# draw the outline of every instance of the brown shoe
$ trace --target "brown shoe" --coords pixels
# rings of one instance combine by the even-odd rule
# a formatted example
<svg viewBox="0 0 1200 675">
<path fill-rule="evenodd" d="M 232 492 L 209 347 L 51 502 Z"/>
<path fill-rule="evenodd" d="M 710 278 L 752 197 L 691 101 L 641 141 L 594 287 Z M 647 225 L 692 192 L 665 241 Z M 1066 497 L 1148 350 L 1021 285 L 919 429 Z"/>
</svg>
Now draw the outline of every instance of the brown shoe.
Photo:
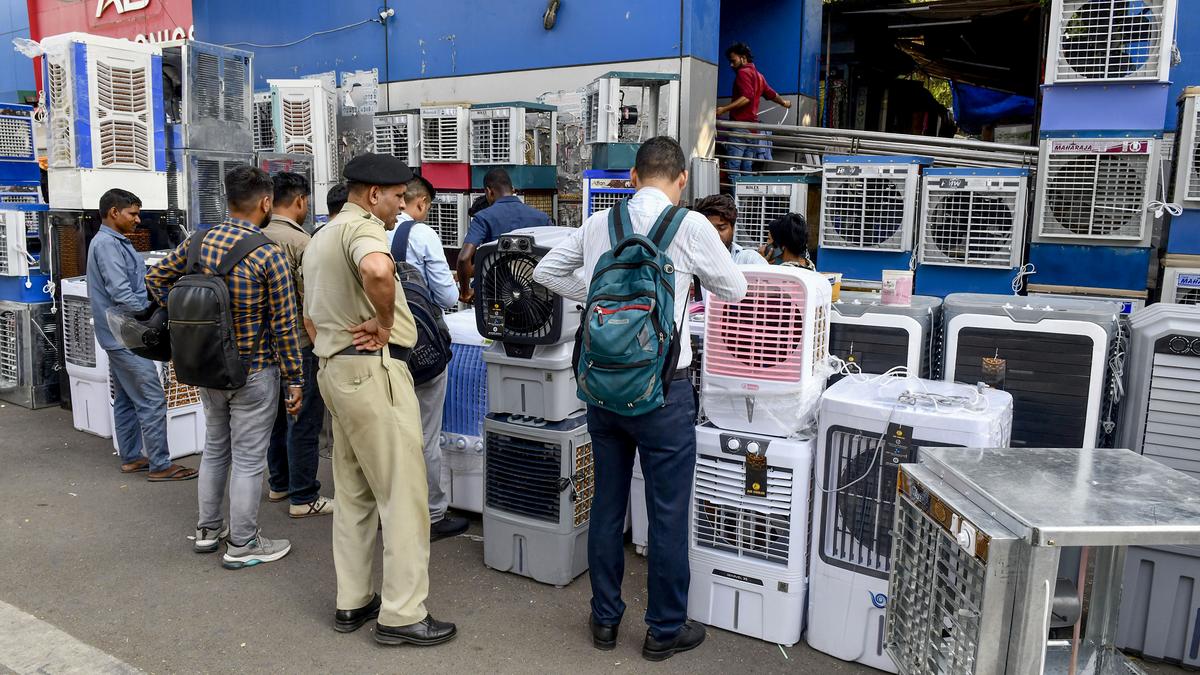
<svg viewBox="0 0 1200 675">
<path fill-rule="evenodd" d="M 149 460 L 146 458 L 142 458 L 129 463 L 123 463 L 121 466 L 121 473 L 126 474 L 140 472 L 149 470 Z"/>
<path fill-rule="evenodd" d="M 172 482 L 192 480 L 198 477 L 198 471 L 177 464 L 173 464 L 165 470 L 158 472 L 149 472 L 147 480 L 150 482 Z"/>
</svg>

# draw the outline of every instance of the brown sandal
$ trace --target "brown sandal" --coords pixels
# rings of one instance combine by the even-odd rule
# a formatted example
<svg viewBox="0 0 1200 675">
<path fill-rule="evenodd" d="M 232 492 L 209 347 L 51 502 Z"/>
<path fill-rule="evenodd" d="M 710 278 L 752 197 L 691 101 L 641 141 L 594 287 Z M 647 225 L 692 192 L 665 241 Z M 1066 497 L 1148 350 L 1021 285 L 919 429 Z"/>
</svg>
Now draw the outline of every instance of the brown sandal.
<svg viewBox="0 0 1200 675">
<path fill-rule="evenodd" d="M 155 472 L 148 473 L 148 482 L 171 482 L 191 480 L 197 478 L 198 473 L 195 469 L 191 469 L 177 464 L 173 464 L 164 472 L 160 472 L 156 477 Z"/>
<path fill-rule="evenodd" d="M 126 474 L 135 473 L 149 470 L 149 460 L 145 458 L 141 458 L 132 462 L 123 464 L 121 466 L 121 473 Z"/>
</svg>

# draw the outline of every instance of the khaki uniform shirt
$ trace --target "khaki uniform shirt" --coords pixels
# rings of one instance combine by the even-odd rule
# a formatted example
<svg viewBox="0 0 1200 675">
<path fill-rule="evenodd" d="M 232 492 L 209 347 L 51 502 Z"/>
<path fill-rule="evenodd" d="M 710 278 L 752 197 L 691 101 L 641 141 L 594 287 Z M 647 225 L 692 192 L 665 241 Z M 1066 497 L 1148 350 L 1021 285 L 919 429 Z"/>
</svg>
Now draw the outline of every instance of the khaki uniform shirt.
<svg viewBox="0 0 1200 675">
<path fill-rule="evenodd" d="M 311 236 L 296 222 L 288 218 L 278 215 L 273 215 L 267 227 L 263 229 L 264 234 L 282 248 L 294 281 L 298 306 L 302 306 L 303 298 L 303 280 L 301 268 L 304 251 L 311 240 Z M 301 347 L 308 347 L 312 345 L 302 325 L 298 325 Z"/>
<path fill-rule="evenodd" d="M 375 312 L 362 286 L 358 266 L 367 255 L 376 252 L 391 256 L 383 222 L 354 203 L 347 202 L 339 214 L 315 234 L 304 252 L 302 270 L 305 282 L 304 315 L 316 325 L 317 337 L 313 350 L 317 357 L 328 358 L 353 345 L 353 337 L 349 328 L 375 317 Z M 393 324 L 389 343 L 409 348 L 416 344 L 416 327 L 401 286 L 397 280 Z"/>
</svg>

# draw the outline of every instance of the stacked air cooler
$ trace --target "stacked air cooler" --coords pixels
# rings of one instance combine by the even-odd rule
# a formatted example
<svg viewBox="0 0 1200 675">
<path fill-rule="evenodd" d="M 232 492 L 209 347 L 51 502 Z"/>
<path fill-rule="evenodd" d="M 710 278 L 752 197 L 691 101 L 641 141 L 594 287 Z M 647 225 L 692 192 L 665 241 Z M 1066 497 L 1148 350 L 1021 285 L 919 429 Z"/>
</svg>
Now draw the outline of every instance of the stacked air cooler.
<svg viewBox="0 0 1200 675">
<path fill-rule="evenodd" d="M 470 110 L 470 144 L 471 188 L 482 191 L 486 174 L 492 169 L 503 168 L 509 175 L 516 191 L 526 197 L 525 201 L 536 208 L 540 208 L 554 218 L 554 201 L 557 191 L 557 107 L 529 102 L 510 102 L 472 106 Z"/>
<path fill-rule="evenodd" d="M 110 375 L 108 357 L 96 339 L 86 276 L 61 280 L 61 303 L 63 330 L 63 346 L 70 391 L 74 428 L 107 439 L 114 434 L 109 381 Z"/>
<path fill-rule="evenodd" d="M 999 390 L 912 378 L 847 378 L 829 387 L 821 401 L 814 487 L 807 641 L 811 647 L 847 661 L 856 661 L 885 671 L 897 672 L 884 650 L 884 628 L 888 603 L 888 575 L 891 565 L 893 516 L 899 464 L 916 461 L 920 447 L 941 446 L 989 448 L 1008 447 L 1013 410 L 1011 396 Z"/>
<path fill-rule="evenodd" d="M 1148 287 L 1155 204 L 1167 200 L 1160 183 L 1163 131 L 1168 105 L 1168 77 L 1177 11 L 1175 0 L 1139 0 L 1135 2 L 1104 2 L 1093 0 L 1055 0 L 1051 7 L 1050 37 L 1040 125 L 1041 143 L 1029 260 L 1037 268 L 1028 288 L 1039 291 L 1086 293 L 1144 298 Z"/>
<path fill-rule="evenodd" d="M 1161 301 L 1182 304 L 1200 304 L 1200 87 L 1193 86 L 1185 89 L 1179 101 L 1178 129 L 1175 146 L 1174 176 L 1163 179 L 1173 183 L 1172 202 L 1182 208 L 1181 214 L 1172 217 L 1166 246 L 1167 252 Z"/>
<path fill-rule="evenodd" d="M 846 285 L 880 286 L 883 270 L 909 270 L 913 264 L 918 198 L 922 168 L 932 163 L 932 158 L 911 156 L 885 157 L 859 156 L 825 156 L 823 171 L 819 260 L 823 271 L 844 274 Z"/>
<path fill-rule="evenodd" d="M 952 292 L 1010 294 L 1023 262 L 1028 169 L 979 169 L 955 168 L 951 169 L 927 169 L 924 173 L 921 199 L 918 262 L 915 292 L 925 295 L 942 297 Z"/>
<path fill-rule="evenodd" d="M 593 170 L 627 170 L 633 168 L 636 153 L 642 141 L 657 136 L 678 137 L 680 88 L 679 75 L 663 73 L 610 72 L 598 78 L 585 87 L 582 109 L 583 141 L 591 146 Z"/>
<path fill-rule="evenodd" d="M 1116 419 L 1111 392 L 1117 387 L 1109 363 L 1122 351 L 1118 342 L 1120 305 L 1108 301 L 1038 297 L 1009 297 L 969 294 L 951 294 L 944 303 L 944 380 L 970 384 L 982 382 L 1011 393 L 1014 399 L 1012 446 L 1017 447 L 1052 448 L 1100 448 L 1109 442 Z"/>
<path fill-rule="evenodd" d="M 41 256 L 40 233 L 45 224 L 47 207 L 42 199 L 40 187 L 40 168 L 37 162 L 34 141 L 32 107 L 15 104 L 0 104 L 0 300 L 19 302 L 39 302 L 50 299 L 45 290 L 48 278 L 41 273 Z"/>
<path fill-rule="evenodd" d="M 491 342 L 480 336 L 473 313 L 458 312 L 446 316 L 445 320 L 451 335 L 453 357 L 448 366 L 448 376 L 440 441 L 442 452 L 442 482 L 447 487 L 451 506 L 457 509 L 479 513 L 483 513 L 484 489 L 484 420 L 488 412 L 487 367 L 483 360 L 483 352 Z"/>
<path fill-rule="evenodd" d="M 807 219 L 809 186 L 820 182 L 820 175 L 816 173 L 761 175 L 737 175 L 732 178 L 737 209 L 737 227 L 735 231 L 735 244 L 757 250 L 767 241 L 769 224 L 779 218 L 795 212 Z"/>
<path fill-rule="evenodd" d="M 253 166 L 256 160 L 251 149 L 255 140 L 254 118 L 255 106 L 252 89 L 252 53 L 189 40 L 167 43 L 162 46 L 165 99 L 168 213 L 189 231 L 200 231 L 222 222 L 226 215 L 226 200 L 223 188 L 224 174 L 238 166 Z"/>
<path fill-rule="evenodd" d="M 698 621 L 768 641 L 791 645 L 798 641 L 803 629 L 807 582 L 807 534 L 814 441 L 797 437 L 814 413 L 825 384 L 831 287 L 822 275 L 804 269 L 766 266 L 743 266 L 748 284 L 748 295 L 740 302 L 725 302 L 708 295 L 703 356 L 703 405 L 710 422 L 697 428 L 697 451 L 689 553 L 691 572 L 688 614 Z"/>
<path fill-rule="evenodd" d="M 422 173 L 439 191 L 452 190 L 464 195 L 471 187 L 470 107 L 464 105 L 422 106 L 418 112 L 421 130 L 419 144 Z"/>
<path fill-rule="evenodd" d="M 1126 369 L 1130 376 L 1122 409 L 1123 422 L 1119 447 L 1128 448 L 1200 479 L 1200 307 L 1156 304 L 1131 316 L 1132 346 Z M 1130 547 L 1127 554 L 1122 605 L 1117 645 L 1152 660 L 1163 660 L 1193 668 L 1200 667 L 1200 547 Z"/>
<path fill-rule="evenodd" d="M 164 125 L 163 54 L 160 46 L 79 33 L 68 33 L 43 39 L 48 122 L 48 167 L 51 208 L 61 210 L 94 209 L 105 192 L 115 187 L 137 193 L 145 210 L 162 210 L 168 207 L 167 173 Z"/>
<path fill-rule="evenodd" d="M 911 377 L 932 378 L 938 365 L 936 348 L 941 319 L 942 300 L 932 297 L 914 296 L 908 306 L 883 305 L 878 294 L 843 291 L 832 305 L 830 333 L 830 353 L 863 373 L 883 374 L 900 367 L 905 369 L 902 374 Z M 831 376 L 830 383 L 840 380 L 843 376 L 839 373 Z"/>
<path fill-rule="evenodd" d="M 533 270 L 544 255 L 573 233 L 572 229 L 547 227 L 517 230 L 481 247 L 476 257 L 476 320 L 481 337 L 495 341 L 482 355 L 487 367 L 488 412 L 484 425 L 485 456 L 483 518 L 486 566 L 558 586 L 565 585 L 587 569 L 587 533 L 594 483 L 591 440 L 587 430 L 585 408 L 577 396 L 572 361 L 573 338 L 580 321 L 578 307 L 533 281 Z"/>
<path fill-rule="evenodd" d="M 339 172 L 337 117 L 339 107 L 335 92 L 327 81 L 318 79 L 270 80 L 272 123 L 275 144 L 274 152 L 289 155 L 306 155 L 312 158 L 312 199 L 318 222 L 328 218 L 327 197 L 328 189 L 338 182 Z"/>
</svg>

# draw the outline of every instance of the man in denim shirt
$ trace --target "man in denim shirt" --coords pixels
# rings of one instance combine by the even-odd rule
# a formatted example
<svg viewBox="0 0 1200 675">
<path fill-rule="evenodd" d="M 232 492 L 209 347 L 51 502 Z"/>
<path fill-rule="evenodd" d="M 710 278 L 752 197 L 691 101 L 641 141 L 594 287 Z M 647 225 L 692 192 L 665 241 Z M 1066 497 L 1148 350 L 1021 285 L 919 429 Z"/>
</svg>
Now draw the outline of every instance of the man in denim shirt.
<svg viewBox="0 0 1200 675">
<path fill-rule="evenodd" d="M 141 201 L 136 195 L 121 189 L 111 189 L 102 196 L 99 205 L 103 225 L 91 243 L 87 261 L 87 282 L 96 339 L 109 356 L 111 381 L 114 394 L 114 420 L 122 474 L 149 471 L 148 480 L 155 482 L 192 480 L 197 477 L 197 471 L 171 463 L 167 442 L 165 394 L 155 364 L 125 348 L 113 335 L 106 319 L 110 307 L 137 313 L 150 306 L 144 278 L 145 264 L 127 237 L 138 226 Z"/>
</svg>

